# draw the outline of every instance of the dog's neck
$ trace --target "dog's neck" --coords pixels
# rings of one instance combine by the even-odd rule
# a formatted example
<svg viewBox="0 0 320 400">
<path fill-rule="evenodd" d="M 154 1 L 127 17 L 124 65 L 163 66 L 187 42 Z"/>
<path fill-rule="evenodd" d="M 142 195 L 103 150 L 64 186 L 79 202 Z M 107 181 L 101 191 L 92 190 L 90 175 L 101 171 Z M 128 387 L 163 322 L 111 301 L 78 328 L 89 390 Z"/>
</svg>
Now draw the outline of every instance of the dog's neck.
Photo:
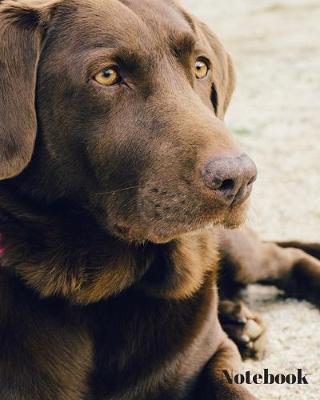
<svg viewBox="0 0 320 400">
<path fill-rule="evenodd" d="M 50 207 L 33 203 L 25 198 L 21 198 L 13 191 L 3 185 L 0 192 L 0 208 L 2 217 L 0 221 L 0 231 L 3 237 L 3 242 L 1 246 L 4 250 L 1 260 L 2 268 L 14 270 L 15 274 L 44 297 L 57 296 L 67 297 L 75 302 L 86 303 L 98 301 L 107 296 L 115 294 L 133 284 L 135 280 L 139 280 L 144 272 L 144 255 L 140 248 L 132 248 L 125 243 L 113 238 L 106 234 L 91 216 L 84 210 L 66 205 Z M 129 264 L 129 268 L 121 267 Z"/>
<path fill-rule="evenodd" d="M 10 269 L 30 287 L 43 297 L 60 296 L 67 298 L 76 303 L 86 304 L 99 301 L 133 287 L 142 290 L 150 295 L 175 300 L 190 296 L 201 287 L 206 273 L 210 271 L 215 273 L 217 258 L 216 242 L 213 234 L 198 232 L 187 235 L 164 245 L 149 244 L 139 245 L 128 244 L 107 234 L 89 213 L 79 208 L 46 208 L 20 201 L 18 197 L 5 190 L 0 191 L 0 208 L 1 212 L 0 229 L 3 238 L 0 248 L 3 249 L 0 261 L 2 271 Z"/>
</svg>

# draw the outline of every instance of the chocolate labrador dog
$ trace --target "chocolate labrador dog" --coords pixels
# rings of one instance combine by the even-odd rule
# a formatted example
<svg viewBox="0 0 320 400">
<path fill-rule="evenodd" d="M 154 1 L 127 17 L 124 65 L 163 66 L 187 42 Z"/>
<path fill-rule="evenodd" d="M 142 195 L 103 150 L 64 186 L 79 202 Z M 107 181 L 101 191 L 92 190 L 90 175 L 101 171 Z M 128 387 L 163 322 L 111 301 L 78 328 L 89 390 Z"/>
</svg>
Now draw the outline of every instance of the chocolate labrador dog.
<svg viewBox="0 0 320 400">
<path fill-rule="evenodd" d="M 249 157 L 241 152 L 222 122 L 234 87 L 233 67 L 229 57 L 216 37 L 205 25 L 190 15 L 178 3 L 168 0 L 58 0 L 54 1 L 0 0 L 0 265 L 0 398 L 7 400 L 171 400 L 185 399 L 249 400 L 254 398 L 243 385 L 228 384 L 224 372 L 236 372 L 240 358 L 237 348 L 222 328 L 218 318 L 217 274 L 220 246 L 223 264 L 231 277 L 222 280 L 221 288 L 233 288 L 233 299 L 239 285 L 269 278 L 291 281 L 289 260 L 286 269 L 275 259 L 274 274 L 267 268 L 256 273 L 250 258 L 233 256 L 244 248 L 241 243 L 252 244 L 261 257 L 260 244 L 247 233 L 239 233 L 242 243 L 231 232 L 216 227 L 237 227 L 244 220 L 247 202 L 256 174 L 256 167 Z M 319 264 L 310 256 L 313 279 Z M 225 306 L 225 315 L 234 315 L 234 308 Z M 304 284 L 313 283 L 309 275 Z"/>
</svg>

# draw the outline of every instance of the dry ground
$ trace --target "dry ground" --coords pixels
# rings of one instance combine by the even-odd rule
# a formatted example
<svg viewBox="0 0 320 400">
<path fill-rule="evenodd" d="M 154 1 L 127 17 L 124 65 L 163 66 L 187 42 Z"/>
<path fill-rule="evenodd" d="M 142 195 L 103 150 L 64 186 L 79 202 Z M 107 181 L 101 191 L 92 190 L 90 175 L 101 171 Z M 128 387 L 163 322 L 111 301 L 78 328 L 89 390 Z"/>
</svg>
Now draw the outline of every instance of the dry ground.
<svg viewBox="0 0 320 400">
<path fill-rule="evenodd" d="M 320 0 L 182 0 L 185 5 L 209 24 L 220 37 L 234 58 L 238 77 L 237 90 L 227 116 L 227 123 L 256 162 L 259 169 L 259 177 L 254 192 L 249 223 L 266 239 L 296 239 L 320 241 Z M 253 308 L 260 311 L 269 326 L 269 346 L 267 358 L 261 362 L 248 362 L 244 368 L 259 371 L 266 368 L 276 373 L 294 370 L 301 367 L 308 374 L 312 383 L 308 386 L 256 386 L 251 389 L 262 399 L 301 400 L 320 400 L 320 313 L 308 303 L 279 299 L 275 290 L 256 287 L 250 288 L 248 295 Z"/>
</svg>

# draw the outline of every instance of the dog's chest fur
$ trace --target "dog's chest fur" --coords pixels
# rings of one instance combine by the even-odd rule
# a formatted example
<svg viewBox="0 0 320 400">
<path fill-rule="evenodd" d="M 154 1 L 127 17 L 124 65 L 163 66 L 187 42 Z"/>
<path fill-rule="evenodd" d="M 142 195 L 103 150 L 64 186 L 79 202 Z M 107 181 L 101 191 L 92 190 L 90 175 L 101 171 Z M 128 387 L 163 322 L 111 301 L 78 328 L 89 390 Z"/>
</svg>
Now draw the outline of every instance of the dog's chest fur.
<svg viewBox="0 0 320 400">
<path fill-rule="evenodd" d="M 217 324 L 214 303 L 215 294 L 206 283 L 192 299 L 175 302 L 149 298 L 132 290 L 119 296 L 89 307 L 71 306 L 60 300 L 41 300 L 18 282 L 1 274 L 0 281 L 3 305 L 2 312 L 6 314 L 6 308 L 10 310 L 10 315 L 5 317 L 6 322 L 2 329 L 2 351 L 0 363 L 4 367 L 0 369 L 1 398 L 6 398 L 6 393 L 12 393 L 12 387 L 17 386 L 17 391 L 22 389 L 34 399 L 44 400 L 57 398 L 69 400 L 88 399 L 134 399 L 151 398 L 157 392 L 157 399 L 184 398 L 200 371 L 215 350 L 215 330 Z M 5 294 L 3 287 L 7 289 Z"/>
<path fill-rule="evenodd" d="M 170 246 L 152 246 L 141 254 L 137 251 L 123 251 L 121 257 L 113 258 L 113 253 L 120 254 L 91 221 L 74 217 L 55 218 L 55 224 L 25 212 L 23 221 L 17 223 L 12 215 L 2 223 L 4 253 L 1 258 L 0 281 L 0 331 L 2 351 L 0 357 L 0 398 L 5 398 L 16 387 L 17 392 L 27 392 L 35 400 L 82 400 L 184 399 L 204 366 L 215 351 L 220 337 L 216 311 L 217 303 L 215 287 L 215 237 L 205 232 L 194 234 Z M 123 292 L 112 293 L 113 286 L 123 284 Z M 83 299 L 94 299 L 85 303 Z M 94 227 L 94 233 L 89 227 Z"/>
</svg>

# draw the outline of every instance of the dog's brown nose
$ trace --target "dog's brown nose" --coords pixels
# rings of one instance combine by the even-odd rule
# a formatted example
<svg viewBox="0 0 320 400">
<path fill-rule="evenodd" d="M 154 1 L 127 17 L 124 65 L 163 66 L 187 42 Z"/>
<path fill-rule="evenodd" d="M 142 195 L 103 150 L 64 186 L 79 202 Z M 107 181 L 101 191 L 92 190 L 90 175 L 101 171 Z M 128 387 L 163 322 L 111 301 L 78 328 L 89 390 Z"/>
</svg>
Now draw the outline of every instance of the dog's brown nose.
<svg viewBox="0 0 320 400">
<path fill-rule="evenodd" d="M 203 179 L 206 186 L 213 190 L 221 202 L 228 206 L 240 203 L 247 198 L 251 191 L 253 182 L 256 180 L 257 170 L 255 163 L 245 154 L 241 155 L 236 157 L 229 156 L 213 158 L 206 163 L 203 169 L 202 174 Z"/>
</svg>

